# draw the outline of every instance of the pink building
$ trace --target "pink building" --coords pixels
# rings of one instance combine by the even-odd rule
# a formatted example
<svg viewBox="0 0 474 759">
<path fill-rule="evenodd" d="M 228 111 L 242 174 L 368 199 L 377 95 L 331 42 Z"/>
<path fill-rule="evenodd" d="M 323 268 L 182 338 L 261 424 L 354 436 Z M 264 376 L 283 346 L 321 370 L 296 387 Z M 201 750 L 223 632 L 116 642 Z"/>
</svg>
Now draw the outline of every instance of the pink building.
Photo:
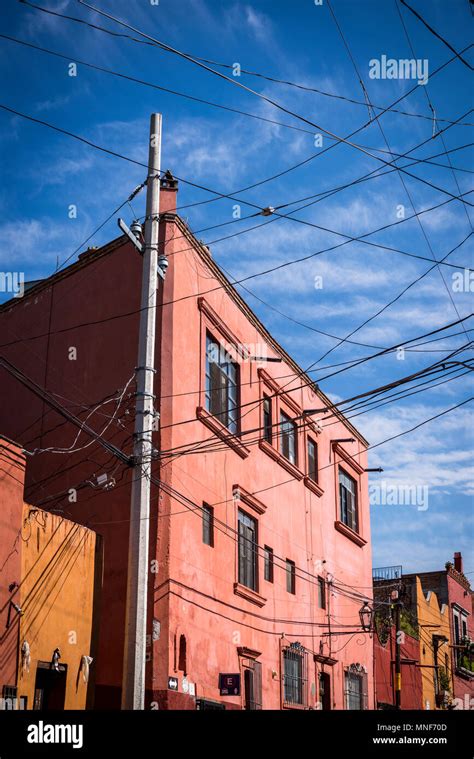
<svg viewBox="0 0 474 759">
<path fill-rule="evenodd" d="M 170 263 L 157 310 L 156 375 L 155 392 L 161 419 L 154 436 L 156 455 L 150 524 L 149 637 L 147 707 L 173 709 L 374 708 L 373 639 L 362 630 L 359 611 L 372 585 L 366 440 L 337 410 L 304 417 L 303 410 L 327 408 L 331 403 L 264 327 L 175 211 L 178 184 L 168 177 L 161 193 L 160 238 Z M 125 452 L 131 454 L 134 384 L 117 400 L 136 368 L 141 270 L 141 257 L 123 236 L 98 249 L 89 250 L 73 265 L 27 290 L 23 298 L 10 301 L 0 308 L 2 355 L 83 420 L 100 400 L 106 403 L 87 422 Z M 131 469 L 96 444 L 69 454 L 39 453 L 31 458 L 26 493 L 29 502 L 55 509 L 103 534 L 105 555 L 101 621 L 96 671 L 96 707 L 120 708 Z M 1 382 L 12 403 L 0 410 L 0 430 L 28 448 L 71 447 L 78 431 L 51 408 L 51 399 L 1 368 Z"/>
</svg>

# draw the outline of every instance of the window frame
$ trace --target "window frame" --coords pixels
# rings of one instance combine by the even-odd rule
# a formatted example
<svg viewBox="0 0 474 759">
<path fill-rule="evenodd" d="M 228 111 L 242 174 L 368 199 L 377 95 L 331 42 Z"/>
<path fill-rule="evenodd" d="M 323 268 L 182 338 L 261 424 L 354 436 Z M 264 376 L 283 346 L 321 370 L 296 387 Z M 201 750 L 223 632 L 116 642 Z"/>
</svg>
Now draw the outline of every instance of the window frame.
<svg viewBox="0 0 474 759">
<path fill-rule="evenodd" d="M 264 550 L 263 548 L 264 556 L 264 579 L 266 582 L 273 583 L 274 581 L 274 552 L 272 548 L 264 544 Z"/>
<path fill-rule="evenodd" d="M 214 508 L 208 504 L 204 502 L 202 509 L 202 540 L 203 544 L 213 548 L 214 546 Z M 206 538 L 206 528 L 209 534 L 209 542 Z"/>
<path fill-rule="evenodd" d="M 308 706 L 308 651 L 300 644 L 291 644 L 285 646 L 282 650 L 282 694 L 283 706 L 286 708 L 303 708 Z M 286 666 L 291 663 L 291 667 Z"/>
<path fill-rule="evenodd" d="M 359 524 L 360 526 L 359 512 L 358 481 L 346 471 L 344 467 L 338 464 L 338 481 L 339 503 L 339 517 L 341 522 L 355 533 L 359 534 Z M 353 497 L 353 507 L 349 512 L 348 502 L 343 496 L 343 487 L 345 492 L 350 493 Z M 354 485 L 354 492 L 350 491 L 341 481 L 341 475 Z M 354 517 L 349 519 L 350 512 Z"/>
<path fill-rule="evenodd" d="M 326 610 L 326 582 L 324 578 L 319 575 L 317 579 L 318 585 L 318 608 Z"/>
<path fill-rule="evenodd" d="M 311 482 L 319 484 L 318 459 L 318 445 L 316 441 L 311 437 L 307 436 L 306 440 L 307 442 L 306 446 L 307 466 L 307 475 Z M 310 446 L 313 446 L 314 450 L 313 463 L 314 461 L 314 468 L 313 473 L 310 466 L 310 453 L 309 455 Z"/>
<path fill-rule="evenodd" d="M 238 531 L 237 550 L 237 567 L 238 583 L 256 593 L 259 592 L 259 560 L 258 543 L 258 520 L 239 507 L 238 509 L 237 518 Z M 244 545 L 247 549 L 249 547 L 245 545 L 250 539 L 241 532 L 241 525 L 254 530 L 254 538 L 252 541 L 251 554 L 248 558 L 246 551 L 242 557 L 241 549 Z M 249 584 L 249 574 L 253 580 L 253 584 Z M 249 564 L 253 568 L 249 571 Z M 251 521 L 251 524 L 246 523 Z"/>
<path fill-rule="evenodd" d="M 295 562 L 289 559 L 286 559 L 285 569 L 286 575 L 286 588 L 287 592 L 293 595 L 296 595 L 296 566 Z"/>
<path fill-rule="evenodd" d="M 282 456 L 295 467 L 298 467 L 298 427 L 295 421 L 287 412 L 280 408 L 279 435 L 280 439 L 279 444 L 279 449 Z M 288 456 L 285 452 L 285 441 L 288 440 Z M 286 431 L 285 433 L 283 425 L 286 425 Z M 291 453 L 293 453 L 293 460 L 291 457 Z M 293 445 L 290 444 L 292 440 Z"/>
<path fill-rule="evenodd" d="M 240 365 L 230 357 L 228 352 L 220 341 L 216 339 L 210 330 L 206 328 L 205 333 L 205 357 L 204 380 L 204 407 L 207 412 L 216 419 L 232 434 L 238 436 L 240 432 Z M 216 367 L 222 382 L 222 377 L 226 378 L 226 383 L 222 383 L 221 387 L 213 387 L 212 380 L 212 366 Z M 224 410 L 221 398 L 218 411 L 214 406 L 214 393 L 225 392 L 226 398 L 226 406 Z M 212 346 L 218 351 L 218 361 L 211 360 Z M 229 374 L 232 367 L 233 377 Z"/>
<path fill-rule="evenodd" d="M 267 394 L 263 392 L 262 411 L 262 439 L 270 445 L 273 443 L 273 417 L 272 398 Z M 265 409 L 267 405 L 268 410 Z"/>
<path fill-rule="evenodd" d="M 361 672 L 355 672 L 350 669 L 344 669 L 344 706 L 345 710 L 364 711 L 368 709 L 368 680 L 367 673 Z M 359 692 L 350 689 L 349 685 L 351 681 L 354 682 L 359 682 L 360 686 Z M 357 698 L 359 706 L 351 706 L 350 703 L 354 704 L 354 698 Z"/>
</svg>

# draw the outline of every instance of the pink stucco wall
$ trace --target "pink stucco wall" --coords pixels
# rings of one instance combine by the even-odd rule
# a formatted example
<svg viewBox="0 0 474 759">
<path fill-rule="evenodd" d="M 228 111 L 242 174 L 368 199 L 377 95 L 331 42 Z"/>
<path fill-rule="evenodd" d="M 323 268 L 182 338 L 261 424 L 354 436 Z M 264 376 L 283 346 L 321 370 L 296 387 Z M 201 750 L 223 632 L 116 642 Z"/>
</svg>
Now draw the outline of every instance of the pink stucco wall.
<svg viewBox="0 0 474 759">
<path fill-rule="evenodd" d="M 289 382 L 289 389 L 274 400 L 274 415 L 282 409 L 294 418 L 306 409 L 323 406 L 328 402 L 296 378 L 296 368 L 239 299 L 225 291 L 211 260 L 171 213 L 164 216 L 159 238 L 165 242 L 170 264 L 157 313 L 156 392 L 161 402 L 161 432 L 154 433 L 154 445 L 163 451 L 203 440 L 218 442 L 218 450 L 162 459 L 153 466 L 154 475 L 166 483 L 165 489 L 153 488 L 150 527 L 150 619 L 147 705 L 169 708 L 196 708 L 188 683 L 194 684 L 195 697 L 224 702 L 228 708 L 242 708 L 242 697 L 220 697 L 218 687 L 218 673 L 241 673 L 243 656 L 257 655 L 262 665 L 262 708 L 281 708 L 281 647 L 297 640 L 308 650 L 307 705 L 318 704 L 317 676 L 322 669 L 331 676 L 331 708 L 344 707 L 344 669 L 353 664 L 366 671 L 367 705 L 373 709 L 372 639 L 361 631 L 358 613 L 364 595 L 371 596 L 371 551 L 365 441 L 339 418 L 330 417 L 322 431 L 310 431 L 319 448 L 319 489 L 306 484 L 305 429 L 298 432 L 298 466 L 288 466 L 276 447 L 260 442 L 261 392 L 277 393 Z M 119 238 L 16 302 L 0 309 L 3 354 L 49 391 L 60 393 L 66 405 L 84 418 L 88 407 L 125 385 L 136 365 L 141 269 L 141 258 L 128 242 Z M 96 675 L 96 706 L 120 706 L 126 566 L 131 473 L 95 444 L 85 451 L 65 457 L 44 454 L 33 457 L 28 471 L 27 499 L 46 508 L 65 508 L 67 516 L 96 530 L 104 538 L 104 574 L 101 623 Z M 221 440 L 225 433 L 205 415 L 203 393 L 206 328 L 235 355 L 235 344 L 247 345 L 251 352 L 283 359 L 280 363 L 257 363 L 239 357 L 242 442 Z M 69 446 L 77 431 L 1 369 L 2 386 L 12 401 L 0 410 L 0 430 L 28 447 Z M 272 547 L 276 558 L 296 562 L 296 594 L 287 593 L 282 561 L 275 559 L 274 583 L 263 580 L 263 561 L 259 561 L 259 588 L 255 597 L 236 586 L 236 525 L 238 506 L 258 520 L 258 543 Z M 340 526 L 337 479 L 339 462 L 357 482 L 359 509 L 359 536 Z M 108 492 L 81 485 L 76 502 L 63 493 L 103 471 L 113 472 L 117 485 Z M 133 413 L 107 432 L 115 444 L 131 453 Z M 202 502 L 214 505 L 216 524 L 214 548 L 202 543 Z M 318 608 L 316 576 L 329 580 L 326 610 Z M 177 666 L 180 636 L 186 637 L 186 682 Z M 163 190 L 161 212 L 174 210 L 175 191 Z M 178 691 L 168 690 L 168 677 L 178 678 Z M 355 442 L 334 444 L 336 439 L 351 437 Z M 101 429 L 103 418 L 93 418 L 95 429 Z M 77 348 L 77 359 L 70 360 L 70 346 Z M 313 662 L 313 653 L 328 658 Z M 232 496 L 237 485 L 240 501 Z"/>
</svg>

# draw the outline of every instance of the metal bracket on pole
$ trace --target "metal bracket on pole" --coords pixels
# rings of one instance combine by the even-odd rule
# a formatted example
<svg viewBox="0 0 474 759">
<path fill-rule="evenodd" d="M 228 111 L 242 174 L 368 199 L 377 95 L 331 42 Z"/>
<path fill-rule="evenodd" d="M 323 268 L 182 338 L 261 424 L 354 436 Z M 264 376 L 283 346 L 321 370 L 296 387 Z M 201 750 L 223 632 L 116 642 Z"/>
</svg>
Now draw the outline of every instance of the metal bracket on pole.
<svg viewBox="0 0 474 759">
<path fill-rule="evenodd" d="M 144 252 L 144 247 L 140 240 L 138 239 L 123 220 L 120 217 L 117 221 L 119 227 L 126 235 L 137 249 L 142 256 Z"/>
</svg>

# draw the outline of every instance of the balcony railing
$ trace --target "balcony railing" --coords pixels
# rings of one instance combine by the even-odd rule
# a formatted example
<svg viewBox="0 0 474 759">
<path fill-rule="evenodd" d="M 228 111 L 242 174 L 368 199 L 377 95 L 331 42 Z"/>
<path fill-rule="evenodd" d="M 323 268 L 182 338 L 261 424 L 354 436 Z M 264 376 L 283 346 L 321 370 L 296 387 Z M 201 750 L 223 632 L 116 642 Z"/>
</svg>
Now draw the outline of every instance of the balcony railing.
<svg viewBox="0 0 474 759">
<path fill-rule="evenodd" d="M 400 580 L 402 576 L 402 565 L 397 565 L 393 566 L 374 568 L 373 567 L 372 574 L 373 581 L 387 581 Z"/>
</svg>

